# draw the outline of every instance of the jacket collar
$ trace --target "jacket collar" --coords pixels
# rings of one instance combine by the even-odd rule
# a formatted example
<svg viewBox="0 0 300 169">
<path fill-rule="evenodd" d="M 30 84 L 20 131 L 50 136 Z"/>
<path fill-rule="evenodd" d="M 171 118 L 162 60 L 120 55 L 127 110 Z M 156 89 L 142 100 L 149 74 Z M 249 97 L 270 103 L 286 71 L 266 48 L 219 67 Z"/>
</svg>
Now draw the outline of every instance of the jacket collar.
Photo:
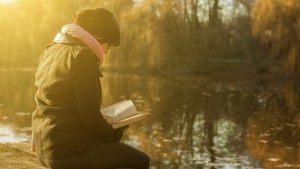
<svg viewBox="0 0 300 169">
<path fill-rule="evenodd" d="M 53 40 L 54 43 L 59 43 L 72 44 L 83 45 L 80 41 L 70 35 L 61 33 L 58 33 Z"/>
<path fill-rule="evenodd" d="M 61 33 L 58 33 L 53 40 L 54 43 L 58 43 L 71 44 L 79 45 L 84 46 L 80 41 L 70 35 Z M 103 75 L 100 71 L 99 69 L 99 77 L 103 77 Z"/>
</svg>

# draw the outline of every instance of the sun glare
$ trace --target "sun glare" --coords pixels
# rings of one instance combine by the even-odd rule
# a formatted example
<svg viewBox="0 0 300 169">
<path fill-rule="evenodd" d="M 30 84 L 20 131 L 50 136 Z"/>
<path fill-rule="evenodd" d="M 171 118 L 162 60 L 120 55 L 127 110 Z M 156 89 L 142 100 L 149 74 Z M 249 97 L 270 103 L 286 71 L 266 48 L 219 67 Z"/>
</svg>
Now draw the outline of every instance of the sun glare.
<svg viewBox="0 0 300 169">
<path fill-rule="evenodd" d="M 0 0 L 0 5 L 3 4 L 8 4 L 6 5 L 14 3 L 16 1 L 14 0 Z"/>
</svg>

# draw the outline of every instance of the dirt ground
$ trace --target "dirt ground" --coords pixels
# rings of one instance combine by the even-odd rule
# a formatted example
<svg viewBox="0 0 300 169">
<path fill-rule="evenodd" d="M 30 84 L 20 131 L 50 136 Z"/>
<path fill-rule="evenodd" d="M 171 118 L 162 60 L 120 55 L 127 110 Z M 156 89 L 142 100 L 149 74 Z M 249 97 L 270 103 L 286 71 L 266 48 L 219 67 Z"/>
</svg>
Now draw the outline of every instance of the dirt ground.
<svg viewBox="0 0 300 169">
<path fill-rule="evenodd" d="M 30 143 L 22 142 L 24 143 L 0 143 L 0 169 L 47 169 L 41 165 L 35 156 L 31 151 L 30 153 Z"/>
</svg>

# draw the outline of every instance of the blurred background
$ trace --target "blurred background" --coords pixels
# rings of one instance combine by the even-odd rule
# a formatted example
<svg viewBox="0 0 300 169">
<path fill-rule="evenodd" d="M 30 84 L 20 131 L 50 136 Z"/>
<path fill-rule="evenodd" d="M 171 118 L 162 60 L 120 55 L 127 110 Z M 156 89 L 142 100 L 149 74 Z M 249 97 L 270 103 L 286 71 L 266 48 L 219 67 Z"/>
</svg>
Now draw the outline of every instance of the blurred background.
<svg viewBox="0 0 300 169">
<path fill-rule="evenodd" d="M 34 75 L 41 54 L 64 24 L 71 23 L 74 15 L 81 10 L 87 8 L 106 7 L 115 13 L 121 28 L 121 46 L 112 50 L 101 68 L 104 75 L 101 79 L 103 94 L 103 107 L 124 99 L 132 99 L 138 109 L 152 114 L 150 118 L 129 128 L 123 141 L 148 153 L 152 158 L 151 169 L 195 169 L 278 168 L 300 168 L 300 87 L 299 76 L 300 0 L 63 0 L 0 0 L 0 142 L 8 142 L 30 140 L 31 126 L 31 114 L 35 108 L 34 96 L 36 89 L 34 85 Z"/>
</svg>

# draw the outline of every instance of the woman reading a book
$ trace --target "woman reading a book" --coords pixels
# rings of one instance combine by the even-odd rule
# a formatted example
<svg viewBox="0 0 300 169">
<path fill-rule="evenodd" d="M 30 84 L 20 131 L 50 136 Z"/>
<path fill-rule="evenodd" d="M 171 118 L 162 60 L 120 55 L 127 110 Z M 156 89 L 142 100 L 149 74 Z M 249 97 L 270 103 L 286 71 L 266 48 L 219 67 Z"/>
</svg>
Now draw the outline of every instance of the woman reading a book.
<svg viewBox="0 0 300 169">
<path fill-rule="evenodd" d="M 114 129 L 109 123 L 109 119 L 101 115 L 100 111 L 101 97 L 101 86 L 99 78 L 101 75 L 98 68 L 102 63 L 110 48 L 120 44 L 120 29 L 114 16 L 109 10 L 102 8 L 98 8 L 93 10 L 90 9 L 81 11 L 74 19 L 74 23 L 63 26 L 61 32 L 56 35 L 52 44 L 48 45 L 40 59 L 38 68 L 35 77 L 35 83 L 37 90 L 35 97 L 37 105 L 36 109 L 33 113 L 32 118 L 33 141 L 37 156 L 42 164 L 53 169 L 106 169 L 128 167 L 126 168 L 145 169 L 149 168 L 149 157 L 144 153 L 125 144 L 119 142 L 123 134 L 124 128 Z"/>
</svg>

